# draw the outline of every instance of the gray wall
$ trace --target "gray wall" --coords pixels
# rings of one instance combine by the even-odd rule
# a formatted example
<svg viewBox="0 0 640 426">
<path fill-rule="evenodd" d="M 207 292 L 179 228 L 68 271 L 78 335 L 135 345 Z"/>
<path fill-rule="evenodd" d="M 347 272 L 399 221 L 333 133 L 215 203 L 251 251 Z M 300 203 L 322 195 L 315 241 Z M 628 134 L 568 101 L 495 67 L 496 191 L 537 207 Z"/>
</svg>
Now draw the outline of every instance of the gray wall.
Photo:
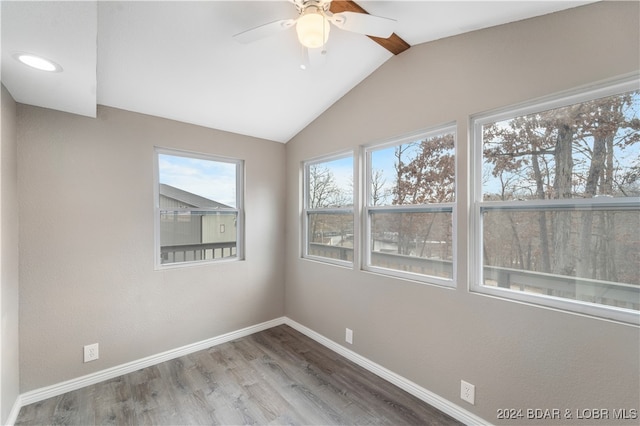
<svg viewBox="0 0 640 426">
<path fill-rule="evenodd" d="M 283 254 L 274 248 L 284 233 L 284 145 L 110 108 L 99 107 L 97 120 L 35 107 L 18 105 L 18 182 L 20 209 L 20 391 L 25 392 L 213 337 L 282 316 L 284 312 Z M 154 271 L 153 184 L 154 145 L 245 159 L 246 261 Z M 100 344 L 100 360 L 84 364 L 82 346 L 96 342 Z"/>
<path fill-rule="evenodd" d="M 18 293 L 18 223 L 17 170 L 16 107 L 16 103 L 2 84 L 1 86 L 1 111 L 0 122 L 1 134 L 0 157 L 0 273 L 0 310 L 1 318 L 0 343 L 0 424 L 5 424 L 11 410 L 19 394 L 19 338 L 18 334 L 19 326 Z"/>
<path fill-rule="evenodd" d="M 387 62 L 287 144 L 287 237 L 285 306 L 287 316 L 478 415 L 491 422 L 501 423 L 495 416 L 498 408 L 552 408 L 569 409 L 602 408 L 638 408 L 639 394 L 640 333 L 636 327 L 485 296 L 469 293 L 469 179 L 468 119 L 473 114 L 526 101 L 639 70 L 639 2 L 604 2 L 416 46 Z M 301 161 L 456 120 L 458 133 L 457 288 L 453 290 L 300 259 Z M 477 386 L 475 407 L 459 399 L 461 378 Z M 354 330 L 354 345 L 344 344 L 345 326 Z"/>
</svg>

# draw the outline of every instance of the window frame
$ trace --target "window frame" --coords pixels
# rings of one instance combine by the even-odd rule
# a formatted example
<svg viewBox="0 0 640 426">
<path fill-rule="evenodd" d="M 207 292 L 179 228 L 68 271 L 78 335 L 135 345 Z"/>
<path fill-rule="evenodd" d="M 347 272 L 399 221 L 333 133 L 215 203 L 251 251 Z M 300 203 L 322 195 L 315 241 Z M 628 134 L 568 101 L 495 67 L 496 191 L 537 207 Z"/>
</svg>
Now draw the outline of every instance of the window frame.
<svg viewBox="0 0 640 426">
<path fill-rule="evenodd" d="M 358 204 L 358 182 L 356 178 L 357 174 L 357 152 L 352 150 L 317 157 L 301 162 L 302 176 L 302 226 L 301 233 L 302 237 L 301 242 L 301 258 L 353 269 L 357 263 L 359 248 L 357 243 L 359 240 L 356 216 L 356 207 Z M 352 205 L 348 207 L 309 208 L 309 188 L 310 178 L 309 174 L 310 166 L 348 158 L 352 158 L 352 179 L 353 183 L 352 198 Z M 353 261 L 332 258 L 311 254 L 309 252 L 309 216 L 312 214 L 338 214 L 351 215 L 353 223 L 353 236 L 354 246 L 352 250 Z"/>
<path fill-rule="evenodd" d="M 154 265 L 154 270 L 163 270 L 177 268 L 207 265 L 225 262 L 245 261 L 245 248 L 244 239 L 245 235 L 244 216 L 244 160 L 199 152 L 160 147 L 155 146 L 154 151 Z M 236 208 L 184 208 L 160 209 L 160 178 L 159 161 L 160 155 L 165 155 L 231 164 L 235 165 L 235 176 Z M 193 211 L 206 212 L 236 213 L 236 256 L 167 263 L 162 263 L 161 256 L 161 232 L 160 217 L 163 211 L 170 211 L 182 213 L 189 213 Z"/>
<path fill-rule="evenodd" d="M 456 288 L 457 278 L 457 205 L 459 196 L 458 185 L 458 133 L 456 121 L 446 124 L 419 131 L 402 136 L 364 146 L 364 174 L 365 178 L 363 183 L 364 189 L 363 214 L 364 228 L 362 240 L 362 270 L 395 278 L 406 279 L 421 283 L 449 288 Z M 371 191 L 372 171 L 372 152 L 407 143 L 448 133 L 454 134 L 454 153 L 455 175 L 454 190 L 455 198 L 454 202 L 415 205 L 385 206 L 374 206 L 370 205 L 372 197 Z M 435 276 L 372 265 L 371 236 L 372 228 L 372 214 L 381 213 L 441 213 L 446 212 L 451 213 L 452 275 L 450 279 Z"/>
<path fill-rule="evenodd" d="M 527 304 L 631 324 L 640 324 L 640 312 L 629 309 L 561 297 L 509 289 L 496 286 L 488 286 L 484 284 L 483 231 L 483 213 L 491 211 L 517 211 L 521 212 L 542 211 L 554 212 L 565 211 L 636 211 L 640 205 L 640 197 L 610 198 L 606 197 L 517 201 L 483 201 L 482 183 L 483 161 L 483 134 L 482 129 L 484 125 L 540 112 L 564 107 L 640 89 L 640 82 L 636 74 L 622 78 L 558 93 L 532 101 L 474 115 L 469 117 L 471 170 L 470 177 L 470 194 L 471 198 L 469 256 L 469 292 L 495 297 L 505 300 Z"/>
</svg>

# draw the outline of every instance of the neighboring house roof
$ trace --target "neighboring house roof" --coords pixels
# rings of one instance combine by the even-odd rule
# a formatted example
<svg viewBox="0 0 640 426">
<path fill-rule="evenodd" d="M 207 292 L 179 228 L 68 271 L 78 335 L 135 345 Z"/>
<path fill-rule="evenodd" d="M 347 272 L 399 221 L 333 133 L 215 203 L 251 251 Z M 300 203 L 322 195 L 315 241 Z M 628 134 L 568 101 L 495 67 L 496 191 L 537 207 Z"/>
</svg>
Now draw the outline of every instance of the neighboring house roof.
<svg viewBox="0 0 640 426">
<path fill-rule="evenodd" d="M 160 184 L 160 195 L 176 200 L 191 207 L 200 208 L 233 208 L 223 204 L 180 189 L 166 184 Z"/>
</svg>

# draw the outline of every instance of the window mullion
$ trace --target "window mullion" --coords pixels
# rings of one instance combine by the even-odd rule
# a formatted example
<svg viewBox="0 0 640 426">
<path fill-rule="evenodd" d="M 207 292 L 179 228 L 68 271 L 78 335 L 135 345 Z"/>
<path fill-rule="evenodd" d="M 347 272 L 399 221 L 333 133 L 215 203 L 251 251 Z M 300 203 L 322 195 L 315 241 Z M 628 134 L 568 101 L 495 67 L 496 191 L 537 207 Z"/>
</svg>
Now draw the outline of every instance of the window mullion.
<svg viewBox="0 0 640 426">
<path fill-rule="evenodd" d="M 520 210 L 524 211 L 535 210 L 598 210 L 602 209 L 611 210 L 631 210 L 640 208 L 640 197 L 624 197 L 612 198 L 610 197 L 602 198 L 572 199 L 538 200 L 522 201 L 498 201 L 480 202 L 479 204 L 481 211 L 496 210 Z"/>
</svg>

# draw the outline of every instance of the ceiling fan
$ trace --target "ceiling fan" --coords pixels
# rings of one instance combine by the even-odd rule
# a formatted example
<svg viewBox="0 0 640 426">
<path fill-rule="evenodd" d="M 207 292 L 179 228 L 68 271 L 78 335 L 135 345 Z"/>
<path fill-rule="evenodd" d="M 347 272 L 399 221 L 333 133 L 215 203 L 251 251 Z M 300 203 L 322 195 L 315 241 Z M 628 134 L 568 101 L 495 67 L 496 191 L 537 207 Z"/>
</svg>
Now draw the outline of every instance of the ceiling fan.
<svg viewBox="0 0 640 426">
<path fill-rule="evenodd" d="M 332 13 L 331 0 L 289 0 L 297 8 L 299 15 L 297 19 L 284 19 L 264 24 L 237 34 L 232 37 L 241 43 L 250 43 L 288 29 L 295 26 L 299 42 L 308 49 L 324 48 L 330 32 L 331 24 L 343 30 L 364 34 L 373 37 L 385 39 L 392 35 L 396 23 L 394 19 L 376 16 L 368 14 L 358 6 L 358 10 L 363 12 L 344 11 L 337 13 Z M 354 2 L 349 2 L 356 6 Z"/>
</svg>

